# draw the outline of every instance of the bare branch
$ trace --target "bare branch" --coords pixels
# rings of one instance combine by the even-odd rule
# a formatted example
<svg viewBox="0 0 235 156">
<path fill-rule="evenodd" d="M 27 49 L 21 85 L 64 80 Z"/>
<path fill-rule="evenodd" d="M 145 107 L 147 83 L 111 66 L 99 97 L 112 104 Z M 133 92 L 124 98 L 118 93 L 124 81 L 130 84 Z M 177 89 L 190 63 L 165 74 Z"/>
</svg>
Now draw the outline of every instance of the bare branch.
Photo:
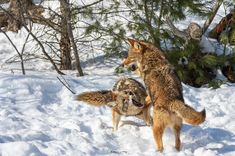
<svg viewBox="0 0 235 156">
<path fill-rule="evenodd" d="M 56 78 L 59 80 L 72 94 L 77 94 L 72 89 L 71 90 L 69 84 L 65 80 L 62 75 L 62 77 L 65 82 L 62 81 L 59 77 Z M 66 84 L 65 84 L 66 83 Z M 67 84 L 67 85 L 66 85 Z"/>
<path fill-rule="evenodd" d="M 17 48 L 16 46 L 12 41 L 5 31 L 3 31 L 0 27 L 0 32 L 2 32 L 6 37 L 9 41 L 17 53 L 20 58 L 22 72 L 24 76 L 25 74 L 25 70 L 23 61 L 23 57 L 22 52 L 20 53 L 20 52 Z M 22 51 L 24 50 L 24 46 L 23 45 Z"/>
<path fill-rule="evenodd" d="M 39 45 L 42 50 L 43 54 L 47 57 L 50 62 L 51 62 L 58 74 L 64 75 L 64 73 L 59 70 L 53 60 L 48 54 L 45 49 L 43 45 L 39 40 L 26 25 L 26 23 L 24 22 L 19 21 L 22 19 L 19 19 L 11 14 L 10 12 L 5 9 L 0 5 L 0 9 L 2 10 L 14 20 L 18 21 L 16 22 L 21 22 L 23 27 L 26 29 L 26 30 L 33 38 Z M 25 20 L 22 12 L 20 12 L 21 14 L 21 18 L 22 16 L 23 20 Z M 19 1 L 18 1 L 19 3 L 21 2 Z M 20 6 L 22 6 L 21 4 Z M 23 7 L 22 9 L 24 9 Z"/>
<path fill-rule="evenodd" d="M 175 35 L 187 41 L 190 37 L 189 36 L 186 32 L 182 31 L 175 27 L 175 26 L 172 21 L 171 21 L 169 17 L 166 17 L 165 23 L 169 26 L 174 35 Z"/>
<path fill-rule="evenodd" d="M 72 30 L 71 18 L 70 14 L 71 16 L 71 12 L 70 8 L 69 3 L 67 0 L 61 0 L 61 2 L 65 10 L 65 15 L 67 27 L 67 30 L 69 37 L 73 50 L 76 62 L 75 61 L 76 65 L 76 68 L 78 71 L 79 76 L 83 76 L 84 75 L 80 64 L 80 59 L 78 54 L 77 45 L 76 45 Z"/>
<path fill-rule="evenodd" d="M 99 0 L 90 4 L 85 5 L 81 7 L 77 7 L 71 10 L 72 11 L 79 11 L 83 9 L 87 9 L 87 8 L 97 4 L 103 1 L 104 0 Z"/>
<path fill-rule="evenodd" d="M 205 33 L 213 20 L 218 11 L 218 10 L 223 2 L 223 0 L 216 0 L 215 4 L 212 9 L 211 14 L 207 19 L 204 24 L 203 29 L 203 35 Z"/>
</svg>

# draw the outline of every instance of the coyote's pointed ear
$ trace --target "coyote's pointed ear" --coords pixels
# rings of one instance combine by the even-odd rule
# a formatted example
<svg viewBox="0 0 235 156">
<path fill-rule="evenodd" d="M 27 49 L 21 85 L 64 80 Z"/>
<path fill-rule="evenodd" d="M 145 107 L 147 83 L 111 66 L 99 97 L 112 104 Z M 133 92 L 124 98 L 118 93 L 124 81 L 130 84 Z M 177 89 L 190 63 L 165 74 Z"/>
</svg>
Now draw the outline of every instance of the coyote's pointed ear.
<svg viewBox="0 0 235 156">
<path fill-rule="evenodd" d="M 143 46 L 139 43 L 138 42 L 134 42 L 134 47 L 139 53 L 143 48 Z"/>
<path fill-rule="evenodd" d="M 142 51 L 144 49 L 144 45 L 142 45 L 139 41 L 132 39 L 129 38 L 127 39 L 130 46 L 136 50 L 133 52 L 137 52 L 137 53 Z"/>
<path fill-rule="evenodd" d="M 135 42 L 137 42 L 133 39 L 128 38 L 127 40 L 129 45 L 133 47 Z"/>
</svg>

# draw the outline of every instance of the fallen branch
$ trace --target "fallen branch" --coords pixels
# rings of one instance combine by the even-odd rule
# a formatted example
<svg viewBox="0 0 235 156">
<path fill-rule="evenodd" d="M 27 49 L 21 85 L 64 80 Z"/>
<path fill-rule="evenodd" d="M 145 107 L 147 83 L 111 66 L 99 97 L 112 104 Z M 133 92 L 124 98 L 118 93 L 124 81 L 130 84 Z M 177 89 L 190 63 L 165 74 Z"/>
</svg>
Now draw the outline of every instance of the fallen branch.
<svg viewBox="0 0 235 156">
<path fill-rule="evenodd" d="M 73 94 L 77 94 L 71 89 L 70 90 L 70 86 L 67 82 L 62 75 L 61 76 L 65 82 L 63 82 L 58 76 L 57 78 L 63 85 L 64 86 Z"/>
</svg>

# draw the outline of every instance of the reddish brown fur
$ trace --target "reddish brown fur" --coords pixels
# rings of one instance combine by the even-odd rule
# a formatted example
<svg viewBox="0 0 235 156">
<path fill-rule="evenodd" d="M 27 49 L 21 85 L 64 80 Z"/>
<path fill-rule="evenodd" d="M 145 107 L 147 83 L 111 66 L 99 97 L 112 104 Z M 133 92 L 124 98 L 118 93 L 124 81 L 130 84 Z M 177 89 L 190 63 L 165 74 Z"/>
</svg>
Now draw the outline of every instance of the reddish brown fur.
<svg viewBox="0 0 235 156">
<path fill-rule="evenodd" d="M 180 137 L 180 132 L 183 120 L 193 125 L 197 125 L 201 123 L 205 120 L 205 110 L 201 112 L 197 112 L 192 108 L 184 103 L 182 91 L 182 86 L 180 81 L 175 72 L 174 68 L 167 60 L 162 52 L 150 43 L 128 39 L 130 46 L 127 59 L 122 62 L 126 65 L 135 61 L 137 65 L 141 74 L 140 75 L 143 79 L 146 86 L 148 90 L 149 96 L 154 105 L 153 128 L 153 133 L 155 141 L 157 145 L 158 150 L 162 152 L 163 148 L 162 138 L 165 127 L 170 127 L 173 129 L 175 136 L 175 148 L 179 151 L 181 146 Z"/>
</svg>

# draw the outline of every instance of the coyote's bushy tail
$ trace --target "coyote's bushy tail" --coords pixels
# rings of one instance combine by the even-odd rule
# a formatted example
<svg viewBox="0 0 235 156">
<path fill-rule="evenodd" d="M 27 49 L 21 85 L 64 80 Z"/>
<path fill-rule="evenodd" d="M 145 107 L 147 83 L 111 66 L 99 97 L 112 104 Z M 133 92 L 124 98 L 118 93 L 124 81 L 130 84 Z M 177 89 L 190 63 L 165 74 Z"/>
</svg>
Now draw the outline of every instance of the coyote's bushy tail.
<svg viewBox="0 0 235 156">
<path fill-rule="evenodd" d="M 111 90 L 101 90 L 103 91 L 98 91 L 84 92 L 80 94 L 75 96 L 75 100 L 82 101 L 94 106 L 102 106 L 107 105 L 112 102 L 114 101 L 114 97 L 112 96 L 114 96 Z"/>
<path fill-rule="evenodd" d="M 206 117 L 206 113 L 205 108 L 203 111 L 199 112 L 196 111 L 191 107 L 185 104 L 181 101 L 179 100 L 177 100 L 171 103 L 171 110 L 175 112 L 180 116 L 182 117 L 185 122 L 190 124 L 193 125 L 198 125 L 203 122 L 204 122 Z"/>
</svg>

